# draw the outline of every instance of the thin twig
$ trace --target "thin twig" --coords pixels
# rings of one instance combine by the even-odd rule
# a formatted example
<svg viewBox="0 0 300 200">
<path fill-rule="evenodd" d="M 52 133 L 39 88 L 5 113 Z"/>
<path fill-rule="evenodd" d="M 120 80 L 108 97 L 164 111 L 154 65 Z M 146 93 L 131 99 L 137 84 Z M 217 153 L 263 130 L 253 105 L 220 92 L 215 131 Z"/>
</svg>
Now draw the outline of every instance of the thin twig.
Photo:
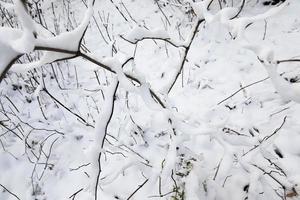
<svg viewBox="0 0 300 200">
<path fill-rule="evenodd" d="M 9 193 L 16 198 L 16 199 L 21 200 L 18 196 L 6 188 L 4 185 L 0 184 L 1 187 Z"/>
<path fill-rule="evenodd" d="M 241 156 L 243 156 L 247 155 L 247 154 L 257 148 L 265 141 L 266 141 L 277 133 L 278 133 L 278 131 L 282 128 L 286 121 L 287 116 L 285 116 L 281 125 L 277 128 L 276 129 L 272 134 L 263 138 L 260 142 L 260 143 L 256 145 L 249 150 L 245 153 Z"/>
<path fill-rule="evenodd" d="M 104 146 L 104 142 L 106 138 L 108 126 L 112 118 L 114 111 L 115 102 L 116 98 L 116 93 L 118 89 L 119 85 L 119 81 L 117 81 L 117 83 L 114 89 L 113 96 L 113 100 L 111 105 L 110 114 L 109 112 L 109 117 L 106 122 L 105 124 L 104 135 L 101 142 L 101 148 L 100 152 L 98 156 L 98 171 L 96 179 L 95 190 L 95 200 L 99 199 L 98 198 L 98 188 L 101 172 L 102 172 L 101 163 L 102 150 Z"/>
<path fill-rule="evenodd" d="M 265 78 L 260 80 L 252 83 L 240 88 L 240 89 L 235 92 L 229 96 L 218 103 L 217 105 L 219 105 L 231 98 L 241 91 L 249 87 L 262 82 L 270 78 L 268 77 Z"/>
<path fill-rule="evenodd" d="M 198 29 L 201 23 L 205 21 L 205 19 L 201 19 L 199 20 L 198 20 L 195 27 L 194 28 L 192 35 L 188 44 L 185 48 L 183 57 L 181 61 L 179 71 L 178 69 L 177 73 L 168 90 L 168 93 L 170 93 L 177 80 L 183 69 L 185 62 L 186 64 L 186 59 L 189 52 L 191 46 L 198 31 Z"/>
<path fill-rule="evenodd" d="M 279 60 L 276 62 L 277 64 L 289 62 L 300 62 L 300 59 L 286 59 L 284 60 Z"/>
<path fill-rule="evenodd" d="M 138 186 L 138 187 L 127 199 L 127 200 L 131 199 L 133 195 L 137 193 L 148 181 L 150 179 L 146 179 L 142 184 Z"/>
</svg>

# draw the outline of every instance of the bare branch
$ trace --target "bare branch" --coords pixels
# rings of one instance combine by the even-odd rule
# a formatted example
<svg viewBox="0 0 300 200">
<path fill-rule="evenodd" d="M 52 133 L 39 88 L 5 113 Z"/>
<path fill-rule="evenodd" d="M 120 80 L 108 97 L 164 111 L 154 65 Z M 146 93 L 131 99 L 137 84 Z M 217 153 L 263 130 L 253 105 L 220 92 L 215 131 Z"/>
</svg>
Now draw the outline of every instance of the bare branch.
<svg viewBox="0 0 300 200">
<path fill-rule="evenodd" d="M 218 103 L 217 105 L 219 105 L 223 103 L 237 94 L 241 91 L 249 87 L 262 82 L 270 78 L 268 77 L 265 78 L 260 80 L 252 83 L 240 88 L 240 89 L 235 92 Z"/>
<path fill-rule="evenodd" d="M 127 200 L 131 199 L 134 195 L 135 194 L 147 183 L 149 179 L 146 179 L 142 184 L 138 186 L 138 187 L 127 199 Z"/>
<path fill-rule="evenodd" d="M 198 29 L 201 23 L 205 21 L 204 19 L 199 19 L 201 20 L 198 20 L 196 24 L 192 33 L 192 35 L 187 46 L 185 48 L 183 57 L 181 61 L 179 69 L 176 74 L 168 90 L 168 93 L 170 93 L 177 80 L 183 69 L 184 65 L 186 61 L 187 56 L 189 52 L 191 46 L 198 31 Z"/>
<path fill-rule="evenodd" d="M 6 188 L 4 185 L 0 184 L 1 187 L 6 191 L 16 198 L 16 199 L 21 200 L 18 196 Z"/>
</svg>

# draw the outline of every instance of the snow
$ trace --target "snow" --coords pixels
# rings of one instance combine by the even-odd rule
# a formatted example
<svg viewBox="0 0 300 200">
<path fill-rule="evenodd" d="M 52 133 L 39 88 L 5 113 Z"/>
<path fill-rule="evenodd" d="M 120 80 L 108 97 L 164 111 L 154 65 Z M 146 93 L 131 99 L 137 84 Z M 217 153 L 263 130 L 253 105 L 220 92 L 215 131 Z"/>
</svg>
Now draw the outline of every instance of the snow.
<svg viewBox="0 0 300 200">
<path fill-rule="evenodd" d="M 0 53 L 0 75 L 1 73 L 1 76 L 4 71 L 6 67 L 11 61 L 12 60 L 18 55 L 18 52 L 16 52 L 9 46 L 4 43 L 1 43 L 0 41 L 0 50 L 1 48 Z"/>
<path fill-rule="evenodd" d="M 231 28 L 234 36 L 242 40 L 245 39 L 245 31 L 247 26 L 252 23 L 264 20 L 266 20 L 271 17 L 277 14 L 288 5 L 289 5 L 288 1 L 286 1 L 280 5 L 276 7 L 274 7 L 265 12 L 261 14 L 256 15 L 251 17 L 241 17 L 233 19 L 228 21 L 224 20 L 223 21 L 224 24 L 228 24 Z"/>
<path fill-rule="evenodd" d="M 156 30 L 148 30 L 144 28 L 137 26 L 136 26 L 127 34 L 125 36 L 126 39 L 132 42 L 135 42 L 143 39 L 144 38 L 158 38 L 169 39 L 170 37 L 168 33 L 163 30 L 158 29 Z"/>
<path fill-rule="evenodd" d="M 11 61 L 13 59 L 20 53 L 16 51 L 15 51 L 12 45 L 10 44 L 13 42 L 18 38 L 19 38 L 22 33 L 20 31 L 9 28 L 1 28 L 0 33 L 0 75 L 2 74 L 5 68 Z"/>
<path fill-rule="evenodd" d="M 14 8 L 14 4 L 12 3 L 4 2 L 0 2 L 0 5 L 6 9 L 10 11 L 12 11 Z"/>
<path fill-rule="evenodd" d="M 193 9 L 198 17 L 199 18 L 203 18 L 209 23 L 213 18 L 213 14 L 210 13 L 207 8 L 208 8 L 208 6 L 210 2 L 210 0 L 205 0 L 200 2 L 194 3 L 193 4 L 192 3 Z"/>
<path fill-rule="evenodd" d="M 300 85 L 298 84 L 291 84 L 289 83 L 280 76 L 277 71 L 277 65 L 275 64 L 264 64 L 266 63 L 262 64 L 265 66 L 267 73 L 268 71 L 269 77 L 270 77 L 277 92 L 279 93 L 283 100 L 287 101 L 292 100 L 299 103 L 300 101 Z"/>
<path fill-rule="evenodd" d="M 135 89 L 135 87 L 133 85 L 126 76 L 122 68 L 122 64 L 117 57 L 107 57 L 102 61 L 103 63 L 104 64 L 111 67 L 114 72 L 115 70 L 117 77 L 117 78 L 120 83 L 120 85 L 124 88 L 129 91 L 134 91 Z"/>
<path fill-rule="evenodd" d="M 34 48 L 35 44 L 34 39 L 35 41 L 34 31 L 35 33 L 35 28 L 33 22 L 33 21 L 29 15 L 27 14 L 23 4 L 21 1 L 22 0 L 15 0 L 14 3 L 15 12 L 19 18 L 21 24 L 23 28 L 23 32 L 21 37 L 12 42 L 12 45 L 15 51 L 22 53 L 27 53 L 31 52 Z"/>
<path fill-rule="evenodd" d="M 25 28 L 21 37 L 12 43 L 14 49 L 21 53 L 28 53 L 32 51 L 36 47 L 59 49 L 73 52 L 77 52 L 79 47 L 79 43 L 89 23 L 90 19 L 93 14 L 92 0 L 88 0 L 88 7 L 82 20 L 79 26 L 73 30 L 69 32 L 62 33 L 57 36 L 49 38 L 39 38 L 35 39 L 33 33 L 35 31 L 33 27 L 33 23 L 25 11 L 22 3 L 18 0 L 16 4 L 16 9 L 21 19 L 22 24 Z M 28 71 L 53 62 L 65 58 L 72 57 L 73 55 L 69 53 L 63 53 L 47 51 L 39 61 L 32 62 L 27 64 L 13 64 L 12 70 L 17 72 Z"/>
<path fill-rule="evenodd" d="M 81 37 L 82 39 L 83 34 L 87 27 L 90 21 L 91 16 L 93 15 L 93 11 L 92 0 L 88 0 L 88 7 L 82 20 L 79 26 L 78 26 L 73 30 L 69 32 L 65 32 L 60 34 L 57 36 L 49 38 L 38 38 L 36 42 L 36 46 L 48 47 L 53 48 L 62 49 L 70 51 L 74 51 L 76 52 L 78 50 L 79 46 L 78 47 Z"/>
<path fill-rule="evenodd" d="M 20 64 L 14 64 L 11 69 L 11 71 L 18 72 L 25 72 L 33 69 L 38 68 L 46 64 L 49 64 L 57 60 L 65 58 L 70 57 L 73 55 L 71 54 L 62 53 L 52 52 L 46 52 L 40 59 L 40 60 L 28 63 Z"/>
<path fill-rule="evenodd" d="M 0 98 L 0 169 L 0 183 L 21 199 L 49 200 L 54 199 L 95 199 L 95 188 L 99 199 L 107 200 L 118 199 L 185 199 L 190 200 L 209 199 L 298 199 L 300 194 L 299 181 L 299 135 L 300 87 L 298 81 L 300 71 L 298 62 L 277 62 L 283 59 L 299 58 L 299 16 L 300 2 L 289 1 L 273 6 L 264 6 L 258 1 L 246 1 L 245 6 L 239 16 L 233 19 L 241 5 L 241 1 L 221 2 L 223 10 L 215 0 L 208 9 L 210 0 L 183 1 L 186 3 L 175 3 L 171 1 L 101 1 L 92 6 L 92 1 L 72 1 L 58 1 L 41 3 L 44 18 L 43 24 L 52 32 L 59 28 L 60 35 L 50 37 L 36 18 L 32 19 L 26 14 L 21 2 L 16 0 L 12 4 L 17 16 L 19 28 L 0 28 L 0 74 L 16 56 L 26 53 L 12 67 L 6 77 L 1 83 Z M 6 191 L 0 186 L 0 199 L 17 199 Z M 183 61 L 184 65 L 172 90 L 168 95 L 168 90 L 180 68 Z M 66 61 L 62 60 L 79 54 L 79 41 L 82 41 L 80 50 L 88 60 L 80 57 Z M 99 171 L 98 158 L 101 152 L 101 171 L 98 184 L 96 179 Z M 8 21 L 0 19 L 4 26 L 9 27 Z M 161 100 L 163 106 L 154 98 L 153 93 Z M 11 10 L 11 5 L 0 3 Z M 186 59 L 183 54 L 189 46 Z M 201 19 L 206 20 L 197 27 Z M 32 34 L 37 31 L 37 38 Z"/>
</svg>

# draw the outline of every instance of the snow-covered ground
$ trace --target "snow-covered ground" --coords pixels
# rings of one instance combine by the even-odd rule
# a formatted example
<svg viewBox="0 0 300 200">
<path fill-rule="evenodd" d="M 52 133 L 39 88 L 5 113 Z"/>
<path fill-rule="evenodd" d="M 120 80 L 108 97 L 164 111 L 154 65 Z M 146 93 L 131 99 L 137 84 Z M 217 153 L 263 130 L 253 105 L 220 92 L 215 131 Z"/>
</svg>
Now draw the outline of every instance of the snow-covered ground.
<svg viewBox="0 0 300 200">
<path fill-rule="evenodd" d="M 64 199 L 95 200 L 131 199 L 142 200 L 150 199 L 193 200 L 300 199 L 300 87 L 299 83 L 300 29 L 300 1 L 290 0 L 266 6 L 259 0 L 196 1 L 184 0 L 107 0 L 97 1 L 73 0 L 27 1 L 28 10 L 34 18 L 33 22 L 20 0 L 9 1 L 0 0 L 1 23 L 0 38 L 0 200 L 60 200 Z"/>
</svg>

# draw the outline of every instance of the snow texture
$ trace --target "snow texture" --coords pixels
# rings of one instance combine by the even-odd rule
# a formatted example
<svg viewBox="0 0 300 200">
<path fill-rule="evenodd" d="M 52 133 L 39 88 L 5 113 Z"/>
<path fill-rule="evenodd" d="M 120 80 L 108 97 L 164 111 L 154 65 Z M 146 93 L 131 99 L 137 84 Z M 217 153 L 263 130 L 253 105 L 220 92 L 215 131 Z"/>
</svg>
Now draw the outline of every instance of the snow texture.
<svg viewBox="0 0 300 200">
<path fill-rule="evenodd" d="M 28 0 L 26 9 L 22 0 L 0 1 L 2 15 L 0 33 L 0 73 L 3 77 L 8 68 L 14 62 L 2 81 L 0 88 L 0 200 L 52 200 L 71 199 L 100 200 L 127 199 L 136 200 L 153 199 L 176 200 L 225 200 L 256 199 L 261 200 L 300 199 L 300 132 L 299 116 L 300 111 L 299 58 L 300 47 L 299 43 L 300 25 L 299 17 L 300 1 L 285 0 L 275 5 L 264 6 L 261 1 L 231 1 L 191 0 L 177 1 L 169 0 L 147 1 L 128 0 L 96 1 L 41 1 L 37 4 Z"/>
</svg>

